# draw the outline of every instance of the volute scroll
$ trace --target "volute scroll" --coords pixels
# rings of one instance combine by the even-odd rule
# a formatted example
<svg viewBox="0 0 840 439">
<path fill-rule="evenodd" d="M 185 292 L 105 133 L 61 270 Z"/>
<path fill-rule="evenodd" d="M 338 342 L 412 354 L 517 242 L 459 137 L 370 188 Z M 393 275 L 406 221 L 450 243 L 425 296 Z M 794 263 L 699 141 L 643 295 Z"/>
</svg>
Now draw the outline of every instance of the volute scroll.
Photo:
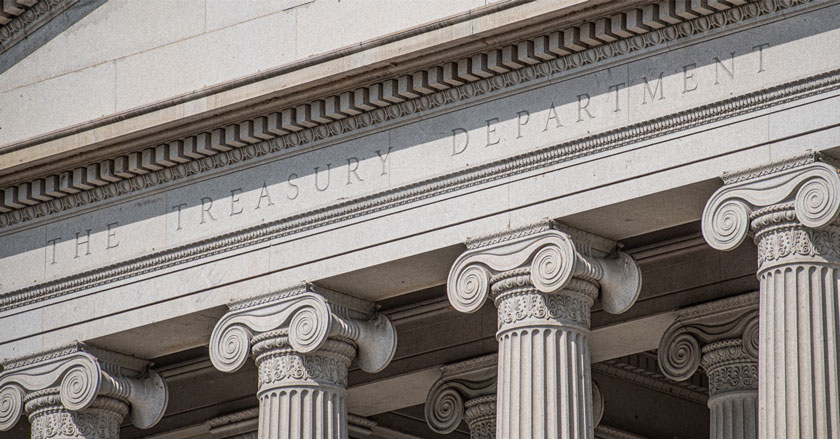
<svg viewBox="0 0 840 439">
<path fill-rule="evenodd" d="M 485 247 L 478 247 L 467 251 L 456 260 L 448 276 L 447 293 L 452 307 L 461 312 L 469 313 L 478 311 L 491 295 L 491 279 L 494 275 L 518 268 L 527 268 L 531 285 L 537 291 L 543 293 L 553 293 L 563 289 L 576 277 L 598 283 L 600 287 L 600 301 L 604 310 L 614 314 L 622 313 L 634 304 L 641 290 L 641 272 L 635 260 L 624 252 L 616 251 L 614 257 L 603 254 L 593 255 L 588 248 L 579 249 L 567 232 L 550 228 L 527 236 L 495 242 Z"/>
<path fill-rule="evenodd" d="M 168 404 L 168 388 L 160 375 L 149 369 L 149 363 L 143 360 L 100 349 L 81 343 L 73 344 L 37 355 L 5 362 L 3 371 L 0 375 L 0 431 L 12 429 L 24 411 L 23 399 L 29 394 L 50 389 L 58 394 L 60 404 L 65 410 L 80 411 L 90 408 L 100 396 L 115 398 L 130 405 L 129 413 L 134 426 L 141 428 L 150 428 L 160 421 Z"/>
<path fill-rule="evenodd" d="M 718 250 L 733 250 L 741 244 L 751 231 L 751 215 L 760 209 L 790 203 L 796 218 L 805 227 L 817 229 L 827 226 L 836 220 L 840 214 L 840 176 L 836 167 L 820 161 L 820 156 L 811 153 L 799 159 L 780 163 L 778 172 L 771 172 L 772 165 L 760 168 L 760 172 L 755 170 L 749 170 L 725 177 L 727 184 L 714 193 L 705 207 L 702 217 L 702 233 L 708 244 Z"/>
<path fill-rule="evenodd" d="M 232 372 L 241 369 L 251 354 L 252 339 L 259 334 L 277 331 L 288 336 L 288 343 L 295 352 L 303 354 L 319 351 L 331 337 L 338 337 L 352 341 L 359 348 L 356 357 L 357 364 L 366 372 L 376 372 L 386 367 L 395 353 L 397 340 L 395 326 L 383 315 L 373 311 L 373 305 L 311 284 L 301 284 L 264 296 L 246 300 L 231 305 L 231 311 L 221 318 L 213 330 L 209 346 L 211 362 L 219 371 Z"/>
</svg>

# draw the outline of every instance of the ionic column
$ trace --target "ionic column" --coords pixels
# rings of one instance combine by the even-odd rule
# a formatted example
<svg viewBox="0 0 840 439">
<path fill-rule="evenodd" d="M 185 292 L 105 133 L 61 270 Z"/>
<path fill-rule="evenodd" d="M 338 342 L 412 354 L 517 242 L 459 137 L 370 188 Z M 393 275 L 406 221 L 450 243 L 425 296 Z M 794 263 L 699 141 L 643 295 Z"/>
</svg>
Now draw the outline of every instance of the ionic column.
<svg viewBox="0 0 840 439">
<path fill-rule="evenodd" d="M 448 434 L 455 430 L 462 420 L 467 422 L 471 439 L 496 439 L 496 401 L 498 357 L 494 354 L 441 367 L 442 375 L 431 388 L 425 403 L 425 415 L 428 426 L 434 431 L 441 434 Z M 604 403 L 597 385 L 592 381 L 594 418 L 596 427 L 603 414 Z"/>
<path fill-rule="evenodd" d="M 826 163 L 814 152 L 781 162 L 724 176 L 725 185 L 714 194 L 706 206 L 703 216 L 703 234 L 709 245 L 720 250 L 733 250 L 750 234 L 758 248 L 758 278 L 760 282 L 759 391 L 759 437 L 763 439 L 778 438 L 817 438 L 840 437 L 840 309 L 840 274 L 840 224 L 837 219 L 840 208 L 840 179 L 836 168 Z"/>
<path fill-rule="evenodd" d="M 233 372 L 242 367 L 250 354 L 254 358 L 259 370 L 259 415 L 258 438 L 263 439 L 295 438 L 304 439 L 343 439 L 348 437 L 346 390 L 348 369 L 353 359 L 366 372 L 378 372 L 390 362 L 396 347 L 396 333 L 392 324 L 382 315 L 375 312 L 373 304 L 310 284 L 302 284 L 267 295 L 233 304 L 216 326 L 211 336 L 210 355 L 214 367 L 225 372 Z"/>
<path fill-rule="evenodd" d="M 548 220 L 535 225 L 470 241 L 466 252 L 457 259 L 449 275 L 447 287 L 450 303 L 461 312 L 476 312 L 490 296 L 498 308 L 498 367 L 496 436 L 504 439 L 573 438 L 593 438 L 594 424 L 588 339 L 591 307 L 598 298 L 603 309 L 613 313 L 624 312 L 635 302 L 641 287 L 640 270 L 632 258 L 616 249 L 616 243 Z"/>
<path fill-rule="evenodd" d="M 701 366 L 709 377 L 710 439 L 749 439 L 757 437 L 758 427 L 758 306 L 759 298 L 757 292 L 679 310 L 676 322 L 667 329 L 661 340 L 658 352 L 658 362 L 664 375 L 675 381 L 688 380 L 696 371 Z"/>
<path fill-rule="evenodd" d="M 0 379 L 0 431 L 11 429 L 24 412 L 31 422 L 31 438 L 70 439 L 118 439 L 121 422 L 128 415 L 134 426 L 145 429 L 154 426 L 163 417 L 168 401 L 167 385 L 158 374 L 148 368 L 149 362 L 79 343 L 33 356 L 4 362 Z"/>
</svg>

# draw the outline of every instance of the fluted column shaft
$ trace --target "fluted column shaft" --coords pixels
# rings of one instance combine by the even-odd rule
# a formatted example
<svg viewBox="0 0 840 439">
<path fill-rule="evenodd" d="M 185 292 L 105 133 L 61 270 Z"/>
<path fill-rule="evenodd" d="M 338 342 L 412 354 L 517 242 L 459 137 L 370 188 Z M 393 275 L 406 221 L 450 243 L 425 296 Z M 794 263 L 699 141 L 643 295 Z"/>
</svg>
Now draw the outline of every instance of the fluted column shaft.
<svg viewBox="0 0 840 439">
<path fill-rule="evenodd" d="M 592 438 L 594 429 L 589 346 L 588 342 L 590 310 L 598 291 L 597 285 L 574 278 L 565 289 L 549 294 L 539 292 L 530 283 L 528 270 L 514 270 L 494 277 L 491 281 L 498 310 L 499 329 L 497 339 L 499 343 L 497 436 L 501 438 L 520 439 L 556 438 L 571 439 Z"/>
<path fill-rule="evenodd" d="M 384 315 L 375 312 L 375 305 L 340 293 L 310 284 L 299 284 L 268 294 L 230 304 L 230 311 L 218 322 L 211 335 L 210 358 L 216 368 L 226 372 L 236 371 L 244 365 L 249 355 L 253 357 L 259 372 L 259 412 L 258 435 L 259 439 L 346 439 L 349 433 L 346 393 L 348 367 L 354 358 L 362 371 L 373 373 L 382 370 L 392 360 L 396 347 L 396 330 Z"/>
<path fill-rule="evenodd" d="M 454 262 L 447 281 L 447 294 L 454 308 L 463 312 L 475 312 L 491 297 L 498 310 L 498 330 L 497 437 L 507 439 L 589 439 L 593 437 L 594 420 L 589 345 L 590 311 L 597 297 L 604 311 L 615 314 L 624 312 L 634 304 L 641 289 L 641 273 L 638 266 L 629 255 L 619 251 L 616 242 L 549 220 L 467 241 L 468 250 Z"/>
<path fill-rule="evenodd" d="M 347 371 L 356 349 L 354 345 L 339 339 L 329 339 L 319 351 L 308 354 L 301 354 L 294 351 L 289 344 L 287 336 L 281 333 L 266 333 L 254 338 L 253 354 L 259 370 L 259 385 L 258 396 L 260 408 L 258 434 L 259 439 L 291 439 L 295 438 L 318 439 L 342 439 L 348 437 L 346 391 Z"/>
<path fill-rule="evenodd" d="M 758 248 L 758 277 L 760 285 L 759 390 L 759 439 L 840 438 L 840 352 L 838 310 L 838 269 L 840 265 L 840 177 L 837 163 L 813 151 L 799 156 L 724 176 L 725 185 L 715 193 L 707 204 L 703 216 L 703 234 L 709 245 L 720 250 L 733 250 L 751 233 Z"/>
<path fill-rule="evenodd" d="M 701 363 L 709 378 L 710 438 L 715 439 L 752 439 L 757 437 L 758 425 L 758 362 L 742 349 L 742 339 L 730 339 L 709 344 L 704 347 Z"/>
<path fill-rule="evenodd" d="M 790 223 L 777 225 L 756 235 L 761 265 L 759 278 L 762 297 L 760 307 L 760 350 L 759 373 L 760 377 L 760 438 L 799 438 L 840 437 L 840 334 L 840 298 L 838 294 L 840 264 L 836 257 L 839 250 L 837 238 L 840 227 L 833 225 L 826 230 L 815 231 Z M 822 257 L 812 257 L 813 253 L 827 253 Z"/>
</svg>

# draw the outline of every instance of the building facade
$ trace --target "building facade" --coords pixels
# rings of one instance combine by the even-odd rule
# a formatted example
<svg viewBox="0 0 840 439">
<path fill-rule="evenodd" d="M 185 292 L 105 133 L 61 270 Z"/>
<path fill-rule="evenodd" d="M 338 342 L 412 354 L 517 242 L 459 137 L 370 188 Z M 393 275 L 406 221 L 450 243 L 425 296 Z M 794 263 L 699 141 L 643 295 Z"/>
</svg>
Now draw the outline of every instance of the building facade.
<svg viewBox="0 0 840 439">
<path fill-rule="evenodd" d="M 304 0 L 237 2 L 221 0 L 3 0 L 0 25 L 0 432 L 2 438 L 321 438 L 422 439 L 443 438 L 839 438 L 840 430 L 840 121 L 840 2 L 833 0 L 460 0 L 456 1 Z"/>
</svg>

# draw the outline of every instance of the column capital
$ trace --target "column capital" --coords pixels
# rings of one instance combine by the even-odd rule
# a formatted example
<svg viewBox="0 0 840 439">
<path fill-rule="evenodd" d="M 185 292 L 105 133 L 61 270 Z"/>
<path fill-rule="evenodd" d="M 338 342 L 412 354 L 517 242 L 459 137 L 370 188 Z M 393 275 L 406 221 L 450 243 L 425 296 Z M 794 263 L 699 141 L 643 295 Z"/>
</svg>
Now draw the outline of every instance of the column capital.
<svg viewBox="0 0 840 439">
<path fill-rule="evenodd" d="M 795 223 L 811 229 L 823 228 L 835 221 L 840 213 L 840 178 L 837 167 L 819 153 L 811 151 L 804 154 L 739 172 L 724 174 L 723 178 L 725 185 L 713 194 L 705 207 L 702 218 L 702 232 L 708 244 L 717 250 L 731 250 L 739 246 L 750 232 L 755 232 L 777 223 Z"/>
<path fill-rule="evenodd" d="M 425 417 L 428 425 L 435 433 L 448 434 L 455 430 L 462 420 L 466 420 L 470 428 L 471 438 L 496 438 L 496 418 L 497 406 L 496 401 L 498 369 L 498 354 L 493 354 L 448 365 L 442 367 L 442 375 L 431 387 L 425 403 Z M 594 426 L 599 424 L 604 412 L 604 402 L 599 388 L 593 380 L 592 385 L 592 395 L 594 411 Z"/>
<path fill-rule="evenodd" d="M 660 341 L 658 352 L 658 360 L 662 374 L 675 381 L 683 381 L 691 377 L 702 364 L 708 373 L 711 368 L 736 358 L 756 362 L 758 357 L 758 318 L 759 292 L 746 294 L 682 309 L 677 312 L 677 319 L 665 332 Z"/>
<path fill-rule="evenodd" d="M 553 293 L 572 286 L 577 281 L 595 283 L 600 288 L 600 301 L 603 309 L 611 313 L 625 312 L 635 301 L 641 289 L 641 275 L 638 266 L 630 256 L 617 250 L 616 242 L 547 219 L 535 224 L 466 241 L 468 250 L 456 260 L 448 276 L 447 289 L 449 299 L 455 309 L 467 313 L 478 311 L 491 294 L 492 281 L 519 282 L 524 281 L 538 293 Z M 499 276 L 505 272 L 516 276 Z"/>
<path fill-rule="evenodd" d="M 92 407 L 100 396 L 130 405 L 129 415 L 133 425 L 139 428 L 151 428 L 162 418 L 168 403 L 168 388 L 160 375 L 150 369 L 147 361 L 98 348 L 79 342 L 38 354 L 2 362 L 3 371 L 0 375 L 0 431 L 8 430 L 15 425 L 23 411 L 25 399 L 48 399 L 68 410 L 76 412 Z M 28 412 L 31 404 L 26 403 Z"/>
<path fill-rule="evenodd" d="M 213 330 L 210 342 L 210 360 L 216 368 L 224 372 L 234 372 L 242 367 L 251 352 L 252 344 L 282 337 L 296 353 L 305 354 L 316 351 L 325 346 L 330 338 L 351 342 L 359 348 L 356 358 L 361 369 L 371 373 L 380 371 L 390 362 L 396 349 L 396 331 L 392 323 L 383 315 L 375 311 L 375 304 L 312 284 L 302 283 L 266 295 L 248 299 L 231 304 L 229 312 L 222 317 Z"/>
<path fill-rule="evenodd" d="M 455 430 L 463 419 L 470 408 L 474 408 L 475 414 L 480 415 L 481 407 L 477 407 L 469 401 L 475 401 L 481 405 L 492 404 L 492 430 L 495 434 L 495 401 L 497 378 L 497 355 L 493 354 L 449 365 L 442 367 L 442 375 L 432 386 L 427 397 L 425 405 L 425 415 L 428 426 L 438 434 L 448 434 Z"/>
</svg>

